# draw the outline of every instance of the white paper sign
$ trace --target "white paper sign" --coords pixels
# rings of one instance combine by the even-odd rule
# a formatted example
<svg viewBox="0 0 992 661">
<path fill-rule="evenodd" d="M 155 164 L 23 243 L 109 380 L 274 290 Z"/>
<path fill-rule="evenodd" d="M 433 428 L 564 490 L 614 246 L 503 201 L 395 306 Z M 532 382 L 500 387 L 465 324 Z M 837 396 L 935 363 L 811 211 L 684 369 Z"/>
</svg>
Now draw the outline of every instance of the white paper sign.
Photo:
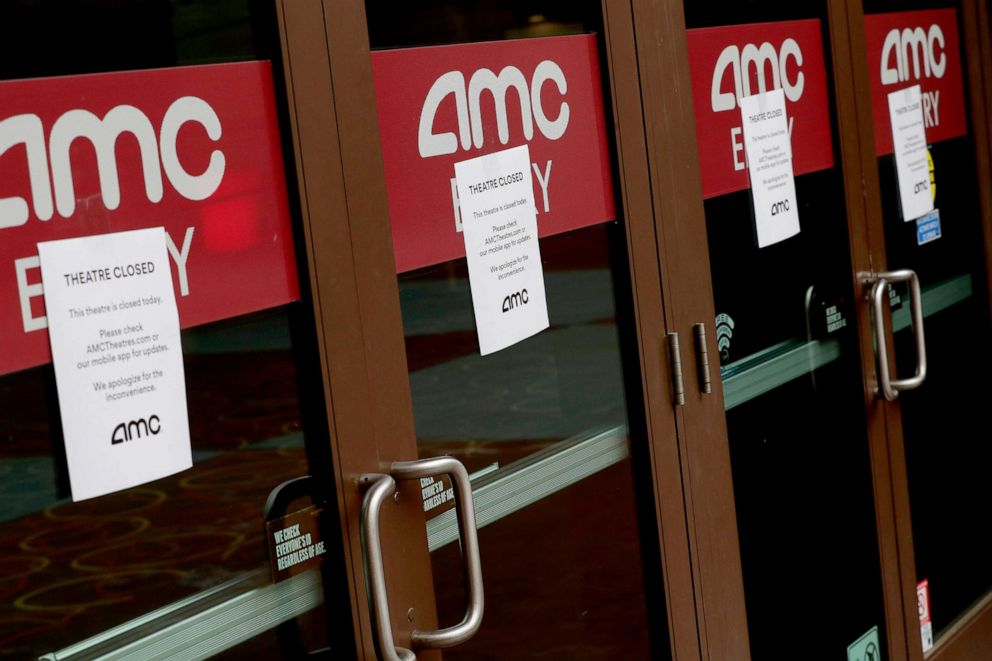
<svg viewBox="0 0 992 661">
<path fill-rule="evenodd" d="M 912 221 L 930 212 L 934 207 L 930 186 L 925 129 L 920 86 L 916 85 L 888 94 L 888 100 L 901 207 L 904 221 Z"/>
<path fill-rule="evenodd" d="M 800 229 L 793 170 L 791 145 L 785 108 L 785 98 L 782 88 L 742 98 L 740 104 L 743 126 L 744 145 L 750 180 L 757 232 L 758 245 L 762 248 L 782 241 L 799 233 Z"/>
<path fill-rule="evenodd" d="M 38 247 L 72 494 L 74 501 L 91 498 L 168 476 L 192 466 L 179 322 L 163 227 L 40 243 Z"/>
<path fill-rule="evenodd" d="M 512 345 L 549 327 L 543 270 L 540 255 L 529 151 L 525 145 L 454 164 L 461 209 L 469 276 L 481 354 L 486 355 Z"/>
</svg>

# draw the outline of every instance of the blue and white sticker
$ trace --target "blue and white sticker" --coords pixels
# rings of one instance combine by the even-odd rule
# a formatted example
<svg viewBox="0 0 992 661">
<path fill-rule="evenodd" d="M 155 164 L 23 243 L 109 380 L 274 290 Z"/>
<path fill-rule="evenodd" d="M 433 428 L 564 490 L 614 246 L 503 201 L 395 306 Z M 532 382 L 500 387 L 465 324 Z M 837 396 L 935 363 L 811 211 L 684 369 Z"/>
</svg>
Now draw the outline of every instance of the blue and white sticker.
<svg viewBox="0 0 992 661">
<path fill-rule="evenodd" d="M 916 220 L 917 232 L 917 241 L 918 245 L 926 244 L 941 238 L 941 226 L 939 209 L 935 209 Z"/>
</svg>

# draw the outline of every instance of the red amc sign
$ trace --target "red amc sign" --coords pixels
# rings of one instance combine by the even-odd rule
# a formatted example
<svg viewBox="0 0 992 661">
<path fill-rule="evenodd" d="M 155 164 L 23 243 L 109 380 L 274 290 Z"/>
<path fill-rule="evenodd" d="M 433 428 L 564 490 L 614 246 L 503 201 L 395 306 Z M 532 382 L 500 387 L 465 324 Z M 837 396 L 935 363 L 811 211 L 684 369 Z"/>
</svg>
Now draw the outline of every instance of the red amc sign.
<svg viewBox="0 0 992 661">
<path fill-rule="evenodd" d="M 703 191 L 705 199 L 749 188 L 739 103 L 741 98 L 778 88 L 784 89 L 793 154 L 794 174 L 799 175 L 830 168 L 833 161 L 826 75 L 819 19 L 782 22 L 750 24 L 687 30 L 687 36 Z"/>
<path fill-rule="evenodd" d="M 453 164 L 491 152 L 529 144 L 540 237 L 615 219 L 596 42 L 594 35 L 583 35 L 374 52 L 372 62 L 397 271 L 403 272 L 465 256 Z"/>
<path fill-rule="evenodd" d="M 37 248 L 44 241 L 164 225 L 182 327 L 187 327 L 290 302 L 299 297 L 270 67 L 269 63 L 255 62 L 5 82 L 0 88 L 0 375 L 51 361 Z"/>
<path fill-rule="evenodd" d="M 892 92 L 919 84 L 922 92 L 921 96 L 927 140 L 932 143 L 966 135 L 967 131 L 957 19 L 955 9 L 929 10 L 866 15 L 864 19 L 871 88 L 876 153 L 879 157 L 893 152 L 887 95 Z"/>
</svg>

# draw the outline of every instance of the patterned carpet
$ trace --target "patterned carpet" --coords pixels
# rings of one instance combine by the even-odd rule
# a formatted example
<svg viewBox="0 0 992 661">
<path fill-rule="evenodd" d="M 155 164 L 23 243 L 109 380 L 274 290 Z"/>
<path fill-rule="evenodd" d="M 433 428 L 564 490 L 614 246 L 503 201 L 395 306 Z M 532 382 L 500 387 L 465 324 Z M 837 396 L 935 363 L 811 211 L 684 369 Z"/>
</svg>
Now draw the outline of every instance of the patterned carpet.
<svg viewBox="0 0 992 661">
<path fill-rule="evenodd" d="M 44 370 L 25 372 L 0 379 L 2 435 L 8 439 L 0 468 L 0 606 L 0 657 L 29 658 L 55 650 L 266 564 L 262 536 L 262 508 L 270 490 L 284 480 L 307 473 L 291 357 L 288 352 L 266 351 L 252 353 L 188 355 L 186 363 L 195 468 L 171 477 L 119 493 L 78 503 L 56 498 L 56 464 L 52 458 L 44 400 Z"/>
</svg>

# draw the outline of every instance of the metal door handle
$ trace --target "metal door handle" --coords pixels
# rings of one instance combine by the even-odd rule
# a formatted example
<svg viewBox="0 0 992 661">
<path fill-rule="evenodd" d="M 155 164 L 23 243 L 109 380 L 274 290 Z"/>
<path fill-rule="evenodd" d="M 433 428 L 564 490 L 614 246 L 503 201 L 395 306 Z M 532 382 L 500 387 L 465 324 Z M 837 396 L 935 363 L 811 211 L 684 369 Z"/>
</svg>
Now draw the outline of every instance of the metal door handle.
<svg viewBox="0 0 992 661">
<path fill-rule="evenodd" d="M 911 269 L 872 274 L 868 279 L 872 284 L 871 294 L 876 340 L 875 346 L 879 386 L 875 394 L 889 401 L 895 401 L 899 392 L 917 388 L 925 381 L 927 366 L 923 322 L 922 301 L 919 280 L 916 274 Z M 914 377 L 900 380 L 890 377 L 886 336 L 883 320 L 883 304 L 889 283 L 909 281 L 912 324 L 916 341 L 917 363 Z"/>
<path fill-rule="evenodd" d="M 374 622 L 373 625 L 379 657 L 388 661 L 411 661 L 417 657 L 412 651 L 395 645 L 392 633 L 383 561 L 379 523 L 382 504 L 396 492 L 396 480 L 416 479 L 445 474 L 450 475 L 456 494 L 455 505 L 462 545 L 467 597 L 466 615 L 458 625 L 442 629 L 429 631 L 414 630 L 410 635 L 414 648 L 445 648 L 457 645 L 471 638 L 480 628 L 484 609 L 484 596 L 474 503 L 469 476 L 463 464 L 452 457 L 439 457 L 428 459 L 393 463 L 389 474 L 364 474 L 360 481 L 369 486 L 362 503 L 361 520 L 362 544 Z"/>
</svg>

